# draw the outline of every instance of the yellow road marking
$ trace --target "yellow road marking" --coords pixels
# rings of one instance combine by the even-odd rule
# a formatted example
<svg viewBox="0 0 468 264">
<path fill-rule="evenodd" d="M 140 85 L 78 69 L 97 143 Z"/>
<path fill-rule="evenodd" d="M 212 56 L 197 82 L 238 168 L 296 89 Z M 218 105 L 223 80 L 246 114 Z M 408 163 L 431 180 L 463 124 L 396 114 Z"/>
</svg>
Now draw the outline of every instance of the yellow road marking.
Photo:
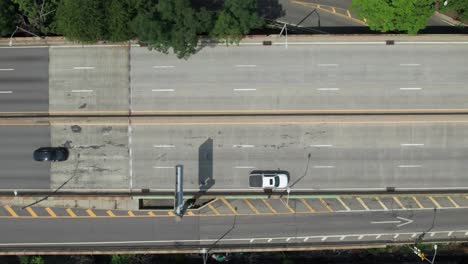
<svg viewBox="0 0 468 264">
<path fill-rule="evenodd" d="M 351 14 L 349 10 L 346 10 L 347 12 L 348 17 L 352 18 Z"/>
<path fill-rule="evenodd" d="M 379 197 L 376 197 L 376 199 L 379 204 L 384 210 L 388 210 L 388 209 L 385 204 L 381 201 Z"/>
<path fill-rule="evenodd" d="M 326 201 L 321 198 L 320 199 L 321 203 L 327 208 L 329 212 L 333 212 L 332 208 L 330 207 Z"/>
<path fill-rule="evenodd" d="M 134 217 L 135 215 L 130 209 L 128 212 L 128 215 Z"/>
<path fill-rule="evenodd" d="M 196 215 L 191 211 L 187 211 L 187 215 L 192 216 Z"/>
<path fill-rule="evenodd" d="M 28 207 L 26 209 L 30 214 L 32 217 L 38 217 L 38 216 L 34 211 L 32 208 Z"/>
<path fill-rule="evenodd" d="M 423 209 L 424 208 L 420 202 L 419 202 L 415 196 L 412 197 L 413 199 L 419 207 L 421 209 Z"/>
<path fill-rule="evenodd" d="M 53 210 L 51 208 L 47 207 L 45 209 L 50 216 L 56 218 L 54 217 L 58 217 L 57 216 Z"/>
<path fill-rule="evenodd" d="M 295 213 L 294 209 L 290 207 L 288 203 L 287 203 L 282 199 L 280 199 L 280 200 L 290 212 L 291 213 Z"/>
<path fill-rule="evenodd" d="M 66 211 L 71 217 L 77 217 L 77 215 L 73 212 L 71 208 L 67 208 Z"/>
<path fill-rule="evenodd" d="M 406 209 L 406 208 L 397 197 L 394 196 L 393 198 L 396 203 L 402 208 L 400 209 Z"/>
<path fill-rule="evenodd" d="M 272 212 L 276 214 L 278 212 L 264 199 L 262 199 L 263 202 L 271 211 Z"/>
<path fill-rule="evenodd" d="M 107 210 L 106 213 L 111 217 L 115 217 L 115 215 L 111 210 Z"/>
<path fill-rule="evenodd" d="M 11 216 L 15 217 L 19 217 L 16 213 L 10 206 L 7 205 L 3 207 L 9 212 Z"/>
<path fill-rule="evenodd" d="M 332 6 L 332 10 L 334 14 L 336 13 L 336 9 L 333 7 Z"/>
<path fill-rule="evenodd" d="M 351 210 L 344 202 L 339 196 L 338 198 L 336 198 L 347 211 L 350 211 Z"/>
<path fill-rule="evenodd" d="M 365 209 L 366 210 L 371 210 L 369 208 L 360 197 L 356 197 L 356 201 L 357 199 L 358 201 Z"/>
<path fill-rule="evenodd" d="M 308 208 L 310 212 L 314 213 L 316 212 L 307 202 L 304 198 L 302 198 L 300 199 L 303 204 Z"/>
<path fill-rule="evenodd" d="M 237 210 L 224 198 L 221 198 L 221 200 L 234 214 L 238 214 Z"/>
<path fill-rule="evenodd" d="M 460 206 L 449 196 L 447 196 L 447 198 L 456 208 L 460 208 Z"/>
<path fill-rule="evenodd" d="M 175 216 L 175 215 L 172 211 L 168 211 L 167 214 L 170 216 Z"/>
<path fill-rule="evenodd" d="M 155 216 L 157 215 L 153 212 L 151 211 L 147 213 L 149 214 L 147 215 L 151 216 Z"/>
<path fill-rule="evenodd" d="M 92 217 L 96 217 L 95 213 L 90 209 L 87 209 L 86 211 L 88 215 Z"/>
<path fill-rule="evenodd" d="M 440 204 L 431 196 L 428 196 L 429 199 L 435 204 L 437 208 L 441 208 Z"/>
<path fill-rule="evenodd" d="M 208 205 L 208 206 L 216 215 L 220 215 L 219 211 L 211 204 Z"/>
<path fill-rule="evenodd" d="M 251 210 L 255 212 L 255 214 L 259 214 L 259 212 L 247 199 L 243 199 L 244 202 L 249 206 Z"/>
</svg>

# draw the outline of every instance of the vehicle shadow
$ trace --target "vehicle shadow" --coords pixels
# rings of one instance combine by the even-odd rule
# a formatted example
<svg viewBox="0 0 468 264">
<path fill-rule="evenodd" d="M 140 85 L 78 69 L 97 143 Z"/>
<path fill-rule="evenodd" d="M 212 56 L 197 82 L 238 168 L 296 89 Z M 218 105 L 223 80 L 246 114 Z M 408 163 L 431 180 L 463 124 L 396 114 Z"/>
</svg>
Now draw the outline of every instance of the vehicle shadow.
<svg viewBox="0 0 468 264">
<path fill-rule="evenodd" d="M 198 169 L 198 179 L 199 189 L 201 193 L 204 193 L 212 187 L 215 183 L 213 176 L 213 138 L 208 138 L 204 143 L 200 145 L 198 155 L 199 164 Z"/>
</svg>

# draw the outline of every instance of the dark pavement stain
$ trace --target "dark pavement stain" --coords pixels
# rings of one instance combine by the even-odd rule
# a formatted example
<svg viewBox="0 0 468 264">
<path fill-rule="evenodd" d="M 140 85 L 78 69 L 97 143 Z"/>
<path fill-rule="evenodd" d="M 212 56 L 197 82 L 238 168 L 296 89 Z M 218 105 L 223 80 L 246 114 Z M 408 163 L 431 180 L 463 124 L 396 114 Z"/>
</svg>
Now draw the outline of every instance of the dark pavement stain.
<svg viewBox="0 0 468 264">
<path fill-rule="evenodd" d="M 75 126 L 71 126 L 71 130 L 75 133 L 80 133 L 81 131 L 81 127 L 77 125 L 73 125 Z"/>
<path fill-rule="evenodd" d="M 79 105 L 79 109 L 83 109 L 86 108 L 87 104 L 88 103 L 86 103 L 82 104 L 80 107 Z"/>
</svg>

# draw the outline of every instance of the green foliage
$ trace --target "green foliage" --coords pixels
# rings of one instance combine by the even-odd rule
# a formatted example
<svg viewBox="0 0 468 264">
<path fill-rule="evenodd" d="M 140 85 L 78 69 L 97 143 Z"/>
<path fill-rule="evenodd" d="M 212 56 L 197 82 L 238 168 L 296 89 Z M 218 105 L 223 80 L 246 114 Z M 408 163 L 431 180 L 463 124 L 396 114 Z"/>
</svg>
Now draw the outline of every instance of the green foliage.
<svg viewBox="0 0 468 264">
<path fill-rule="evenodd" d="M 449 0 L 448 3 L 448 4 L 445 8 L 449 10 L 453 10 L 454 11 L 458 14 L 458 18 L 463 21 L 468 21 L 468 0 Z"/>
<path fill-rule="evenodd" d="M 43 264 L 45 263 L 44 259 L 40 256 L 19 256 L 20 264 Z"/>
<path fill-rule="evenodd" d="M 62 0 L 58 7 L 56 19 L 57 19 L 57 30 L 70 40 L 77 40 L 83 42 L 94 42 L 103 39 L 106 33 L 106 22 L 104 5 L 105 1 L 89 0 Z"/>
<path fill-rule="evenodd" d="M 107 18 L 108 40 L 115 42 L 121 41 L 125 41 L 129 40 L 132 36 L 132 32 L 130 28 L 130 23 L 133 18 L 136 15 L 136 11 L 133 4 L 134 1 L 128 0 L 109 0 L 109 3 L 107 7 L 107 11 L 108 13 Z"/>
<path fill-rule="evenodd" d="M 15 22 L 16 6 L 9 0 L 1 0 L 0 3 L 0 37 L 9 35 L 14 31 L 15 27 Z"/>
<path fill-rule="evenodd" d="M 263 19 L 260 18 L 257 11 L 257 0 L 226 0 L 223 9 L 217 19 L 213 30 L 211 33 L 212 36 L 229 44 L 238 43 L 242 38 L 242 36 L 249 33 L 251 29 L 261 27 L 264 23 Z"/>
<path fill-rule="evenodd" d="M 140 13 L 132 22 L 132 28 L 139 37 L 140 42 L 148 44 L 149 47 L 167 53 L 171 47 L 173 51 L 179 58 L 186 58 L 195 53 L 200 34 L 209 31 L 212 22 L 211 13 L 204 9 L 196 10 L 191 6 L 189 0 L 160 0 L 155 10 L 148 12 Z"/>
<path fill-rule="evenodd" d="M 133 255 L 112 255 L 111 259 L 110 264 L 129 264 L 131 261 L 133 257 Z"/>
<path fill-rule="evenodd" d="M 416 34 L 419 30 L 424 28 L 430 16 L 434 15 L 434 0 L 352 0 L 352 8 L 358 15 L 361 19 L 365 19 L 371 29 L 383 32 L 396 31 L 406 32 L 410 34 Z"/>
<path fill-rule="evenodd" d="M 11 0 L 18 5 L 21 14 L 23 24 L 20 26 L 26 27 L 30 30 L 35 32 L 39 34 L 46 34 L 55 32 L 55 28 L 56 26 L 54 17 L 58 4 L 61 0 Z"/>
</svg>

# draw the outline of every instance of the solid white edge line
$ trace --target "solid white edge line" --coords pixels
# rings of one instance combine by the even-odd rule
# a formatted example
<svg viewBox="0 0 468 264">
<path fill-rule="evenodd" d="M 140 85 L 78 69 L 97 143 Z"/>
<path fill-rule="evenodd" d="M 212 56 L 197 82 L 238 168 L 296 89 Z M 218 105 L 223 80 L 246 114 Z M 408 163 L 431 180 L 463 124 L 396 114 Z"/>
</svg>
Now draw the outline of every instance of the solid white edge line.
<svg viewBox="0 0 468 264">
<path fill-rule="evenodd" d="M 4 68 L 0 69 L 0 71 L 13 71 L 16 69 L 12 68 Z"/>
<path fill-rule="evenodd" d="M 240 169 L 253 169 L 256 167 L 250 166 L 236 166 L 233 168 Z"/>
<path fill-rule="evenodd" d="M 324 165 L 322 166 L 323 165 L 319 165 L 317 166 L 313 166 L 313 168 L 334 168 L 335 166 Z"/>
<path fill-rule="evenodd" d="M 85 92 L 89 92 L 87 93 L 92 92 L 93 92 L 93 90 L 72 90 L 72 92 L 76 93 Z"/>
<path fill-rule="evenodd" d="M 152 168 L 159 169 L 169 169 L 174 168 L 175 170 L 175 166 L 155 166 Z"/>
<path fill-rule="evenodd" d="M 173 92 L 176 90 L 174 89 L 152 89 L 152 92 Z"/>
<path fill-rule="evenodd" d="M 414 87 L 408 87 L 404 88 L 398 88 L 401 90 L 422 90 L 422 88 Z"/>
<path fill-rule="evenodd" d="M 95 67 L 93 66 L 76 66 L 78 67 L 73 67 L 73 69 L 78 70 L 84 70 L 91 69 L 95 69 Z"/>
<path fill-rule="evenodd" d="M 399 168 L 418 168 L 422 167 L 422 165 L 398 165 Z"/>
<path fill-rule="evenodd" d="M 11 94 L 14 92 L 12 91 L 0 91 L 0 94 Z"/>
<path fill-rule="evenodd" d="M 424 144 L 422 143 L 403 143 L 399 145 L 403 146 L 424 146 Z"/>
<path fill-rule="evenodd" d="M 255 91 L 258 89 L 252 88 L 236 88 L 232 90 L 236 91 Z"/>
<path fill-rule="evenodd" d="M 168 144 L 166 145 L 153 145 L 153 147 L 158 148 L 173 148 L 176 146 L 172 144 Z"/>
<path fill-rule="evenodd" d="M 162 65 L 160 66 L 152 66 L 152 68 L 157 69 L 164 69 L 171 68 L 175 68 L 175 66 L 169 65 Z"/>
<path fill-rule="evenodd" d="M 246 145 L 243 144 L 239 145 L 234 145 L 231 147 L 236 148 L 252 148 L 256 146 L 254 145 Z"/>
<path fill-rule="evenodd" d="M 421 64 L 411 63 L 404 63 L 400 64 L 400 66 L 421 66 Z"/>
<path fill-rule="evenodd" d="M 318 67 L 337 67 L 340 65 L 338 64 L 317 64 Z"/>
<path fill-rule="evenodd" d="M 246 65 L 236 65 L 234 66 L 239 68 L 246 67 L 257 67 L 257 65 L 252 65 L 254 64 L 250 65 L 244 64 Z"/>
<path fill-rule="evenodd" d="M 318 91 L 335 91 L 340 90 L 340 88 L 317 88 Z"/>
<path fill-rule="evenodd" d="M 333 147 L 333 145 L 327 144 L 321 144 L 323 145 L 317 144 L 319 145 L 310 145 L 310 147 Z"/>
</svg>

